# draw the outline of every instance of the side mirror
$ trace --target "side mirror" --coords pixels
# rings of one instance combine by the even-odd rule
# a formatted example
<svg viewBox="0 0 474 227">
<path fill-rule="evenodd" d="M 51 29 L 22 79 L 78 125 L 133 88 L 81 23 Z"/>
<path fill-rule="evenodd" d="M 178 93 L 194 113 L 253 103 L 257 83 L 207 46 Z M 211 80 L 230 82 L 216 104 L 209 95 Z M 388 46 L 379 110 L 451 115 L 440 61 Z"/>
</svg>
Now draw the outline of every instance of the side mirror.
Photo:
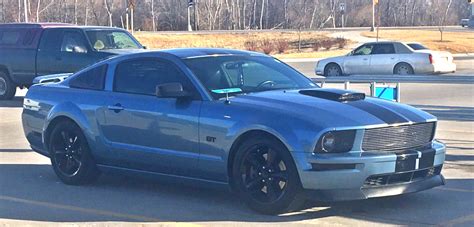
<svg viewBox="0 0 474 227">
<path fill-rule="evenodd" d="M 143 46 L 142 45 L 143 49 L 147 49 L 147 46 Z"/>
<path fill-rule="evenodd" d="M 156 86 L 156 95 L 157 97 L 168 98 L 180 98 L 191 97 L 191 94 L 183 89 L 183 87 L 181 83 L 168 83 L 164 84 L 161 84 Z"/>
</svg>

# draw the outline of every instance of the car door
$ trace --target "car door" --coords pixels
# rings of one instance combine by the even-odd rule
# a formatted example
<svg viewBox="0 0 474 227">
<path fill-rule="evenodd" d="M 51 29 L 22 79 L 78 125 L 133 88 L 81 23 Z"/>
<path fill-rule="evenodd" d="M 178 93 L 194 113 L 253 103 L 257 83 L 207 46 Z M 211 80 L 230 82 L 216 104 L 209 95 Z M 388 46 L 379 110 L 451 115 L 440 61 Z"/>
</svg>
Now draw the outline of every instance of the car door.
<svg viewBox="0 0 474 227">
<path fill-rule="evenodd" d="M 168 60 L 157 58 L 139 58 L 121 62 L 116 65 L 113 75 L 113 88 L 107 98 L 108 102 L 104 117 L 104 122 L 101 128 L 107 145 L 112 153 L 112 159 L 115 163 L 110 164 L 122 167 L 178 175 L 191 176 L 197 165 L 199 154 L 198 121 L 202 101 L 191 82 L 179 68 Z M 194 94 L 193 98 L 180 99 L 174 98 L 160 98 L 155 95 L 157 85 L 175 82 L 183 84 L 184 89 Z"/>
<path fill-rule="evenodd" d="M 396 53 L 394 45 L 391 43 L 381 43 L 379 44 L 375 44 L 372 53 L 371 52 L 370 68 L 373 74 L 392 74 L 393 72 L 394 65 L 396 64 L 398 60 L 398 56 Z"/>
<path fill-rule="evenodd" d="M 97 61 L 97 59 L 93 56 L 92 51 L 88 44 L 84 34 L 80 29 L 46 29 L 43 34 L 38 52 L 36 65 L 37 75 L 43 75 L 59 73 L 75 72 Z"/>
<path fill-rule="evenodd" d="M 371 53 L 373 48 L 373 44 L 365 44 L 357 48 L 349 55 L 345 57 L 344 56 L 343 70 L 345 74 L 369 74 L 371 70 L 370 69 Z"/>
</svg>

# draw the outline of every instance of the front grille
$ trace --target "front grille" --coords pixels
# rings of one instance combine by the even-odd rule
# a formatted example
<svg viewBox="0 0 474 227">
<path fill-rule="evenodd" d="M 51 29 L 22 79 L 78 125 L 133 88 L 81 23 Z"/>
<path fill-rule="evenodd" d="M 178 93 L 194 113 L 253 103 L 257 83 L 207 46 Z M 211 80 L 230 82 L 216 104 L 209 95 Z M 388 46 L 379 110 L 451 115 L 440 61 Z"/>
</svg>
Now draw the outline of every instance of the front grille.
<svg viewBox="0 0 474 227">
<path fill-rule="evenodd" d="M 381 151 L 398 150 L 402 150 L 426 146 L 428 144 L 432 141 L 434 134 L 435 122 L 431 122 L 427 123 L 423 123 L 408 125 L 396 126 L 380 128 L 366 129 L 364 135 L 362 146 L 362 150 L 367 151 Z"/>
<path fill-rule="evenodd" d="M 413 182 L 429 178 L 440 174 L 441 172 L 442 166 L 436 166 L 430 168 L 408 172 L 396 173 L 372 176 L 368 177 L 364 183 L 364 188 L 371 187 L 383 186 L 388 185 Z"/>
</svg>

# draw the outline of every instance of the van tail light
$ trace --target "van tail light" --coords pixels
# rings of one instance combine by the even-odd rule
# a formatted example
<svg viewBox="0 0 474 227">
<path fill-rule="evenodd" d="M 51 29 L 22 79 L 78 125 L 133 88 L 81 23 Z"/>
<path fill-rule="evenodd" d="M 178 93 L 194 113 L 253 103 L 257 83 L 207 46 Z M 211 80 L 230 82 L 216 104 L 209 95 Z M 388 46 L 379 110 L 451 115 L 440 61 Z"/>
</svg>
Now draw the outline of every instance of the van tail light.
<svg viewBox="0 0 474 227">
<path fill-rule="evenodd" d="M 430 64 L 433 64 L 434 63 L 433 58 L 433 57 L 430 53 L 429 55 L 429 60 Z"/>
</svg>

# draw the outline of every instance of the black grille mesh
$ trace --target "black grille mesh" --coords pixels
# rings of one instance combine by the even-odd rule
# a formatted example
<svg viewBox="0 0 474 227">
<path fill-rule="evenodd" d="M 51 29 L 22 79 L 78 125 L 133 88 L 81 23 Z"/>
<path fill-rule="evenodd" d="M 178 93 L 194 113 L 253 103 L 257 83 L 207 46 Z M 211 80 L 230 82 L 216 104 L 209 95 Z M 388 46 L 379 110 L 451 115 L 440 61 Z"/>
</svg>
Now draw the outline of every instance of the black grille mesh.
<svg viewBox="0 0 474 227">
<path fill-rule="evenodd" d="M 367 151 L 380 151 L 397 150 L 401 150 L 425 146 L 431 142 L 433 138 L 434 134 L 435 124 L 433 121 L 428 123 L 424 123 L 381 128 L 367 129 L 365 131 L 362 146 L 362 150 Z"/>
</svg>

